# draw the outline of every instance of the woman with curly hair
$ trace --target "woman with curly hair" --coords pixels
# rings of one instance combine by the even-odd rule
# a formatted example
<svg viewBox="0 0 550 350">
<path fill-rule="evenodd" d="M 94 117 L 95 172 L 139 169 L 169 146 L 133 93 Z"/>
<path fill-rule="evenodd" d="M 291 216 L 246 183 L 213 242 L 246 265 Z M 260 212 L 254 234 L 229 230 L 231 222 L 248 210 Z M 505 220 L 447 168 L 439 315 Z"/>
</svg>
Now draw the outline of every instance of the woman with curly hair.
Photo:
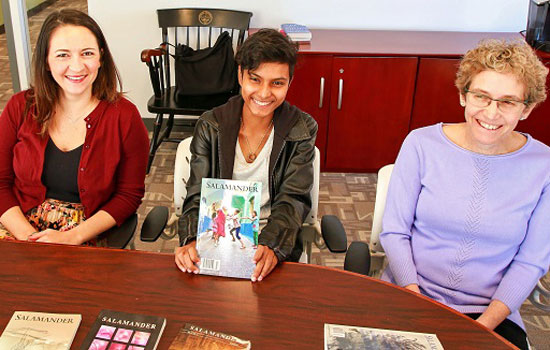
<svg viewBox="0 0 550 350">
<path fill-rule="evenodd" d="M 514 130 L 520 121 L 527 118 L 535 106 L 546 99 L 545 83 L 548 70 L 525 42 L 508 42 L 491 40 L 482 42 L 463 57 L 456 78 L 460 104 L 465 108 L 465 122 L 456 124 L 442 123 L 412 131 L 403 143 L 391 177 L 380 239 L 388 258 L 389 265 L 384 274 L 384 279 L 439 301 L 475 319 L 481 324 L 498 333 L 522 349 L 527 349 L 526 333 L 518 310 L 548 268 L 550 261 L 550 148 L 526 134 Z"/>
</svg>

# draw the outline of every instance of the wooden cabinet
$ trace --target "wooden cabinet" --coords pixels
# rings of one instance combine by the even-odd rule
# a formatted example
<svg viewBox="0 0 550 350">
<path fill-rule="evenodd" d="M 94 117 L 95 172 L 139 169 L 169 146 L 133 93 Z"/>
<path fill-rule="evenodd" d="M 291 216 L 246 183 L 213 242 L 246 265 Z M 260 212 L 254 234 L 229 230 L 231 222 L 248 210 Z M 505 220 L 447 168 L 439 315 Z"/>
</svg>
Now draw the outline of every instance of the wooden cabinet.
<svg viewBox="0 0 550 350">
<path fill-rule="evenodd" d="M 394 161 L 400 147 L 400 142 L 408 133 L 417 65 L 417 58 L 374 57 L 335 57 L 333 61 L 330 113 L 326 160 L 326 169 L 344 171 L 376 171 L 382 166 Z"/>
<path fill-rule="evenodd" d="M 460 106 L 458 89 L 456 88 L 454 83 L 459 62 L 459 59 L 428 58 L 420 58 L 419 62 L 414 101 L 414 108 L 411 115 L 410 130 L 442 122 L 453 123 L 464 121 L 464 109 Z"/>
<path fill-rule="evenodd" d="M 375 171 L 385 164 L 393 162 L 399 149 L 400 143 L 394 140 L 402 140 L 408 132 L 417 62 L 417 58 L 365 57 L 334 57 L 326 55 L 302 55 L 299 59 L 287 98 L 290 103 L 294 104 L 314 117 L 319 125 L 316 145 L 320 149 L 322 170 L 335 171 Z"/>
<path fill-rule="evenodd" d="M 319 148 L 321 156 L 321 166 L 324 170 L 328 124 L 329 107 L 331 88 L 332 56 L 326 55 L 300 55 L 295 69 L 293 79 L 287 95 L 287 100 L 312 116 L 318 122 L 318 132 L 316 142 L 316 146 Z"/>
<path fill-rule="evenodd" d="M 491 38 L 514 40 L 523 38 L 517 33 L 481 33 L 389 31 L 329 30 L 312 30 L 313 38 L 310 44 L 300 45 L 299 59 L 287 98 L 292 103 L 313 116 L 319 124 L 317 145 L 321 152 L 321 169 L 325 171 L 376 172 L 383 165 L 394 162 L 402 142 L 410 130 L 440 122 L 464 122 L 464 110 L 459 103 L 459 97 L 454 81 L 460 58 L 467 50 L 476 46 L 480 39 Z M 550 146 L 550 100 L 535 109 L 527 120 L 520 121 L 516 130 L 530 133 L 534 137 Z M 550 67 L 550 55 L 541 52 L 540 55 Z"/>
<path fill-rule="evenodd" d="M 530 134 L 534 138 L 550 146 L 550 93 L 548 93 L 547 100 L 535 108 L 531 113 L 527 119 L 519 122 L 516 130 L 522 131 Z M 550 68 L 550 60 L 543 60 L 546 66 Z M 548 75 L 546 87 L 550 87 L 550 77 Z"/>
</svg>

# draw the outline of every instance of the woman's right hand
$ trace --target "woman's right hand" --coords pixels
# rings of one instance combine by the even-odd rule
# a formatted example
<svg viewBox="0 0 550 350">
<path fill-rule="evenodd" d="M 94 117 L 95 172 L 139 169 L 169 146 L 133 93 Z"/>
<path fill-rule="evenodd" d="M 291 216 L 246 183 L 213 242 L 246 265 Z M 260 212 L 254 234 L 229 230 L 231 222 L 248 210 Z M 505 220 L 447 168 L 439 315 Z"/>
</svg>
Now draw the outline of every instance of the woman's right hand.
<svg viewBox="0 0 550 350">
<path fill-rule="evenodd" d="M 197 265 L 201 262 L 197 252 L 196 247 L 196 241 L 194 241 L 182 247 L 177 247 L 175 250 L 175 262 L 179 269 L 184 272 L 199 274 L 199 269 Z"/>
</svg>

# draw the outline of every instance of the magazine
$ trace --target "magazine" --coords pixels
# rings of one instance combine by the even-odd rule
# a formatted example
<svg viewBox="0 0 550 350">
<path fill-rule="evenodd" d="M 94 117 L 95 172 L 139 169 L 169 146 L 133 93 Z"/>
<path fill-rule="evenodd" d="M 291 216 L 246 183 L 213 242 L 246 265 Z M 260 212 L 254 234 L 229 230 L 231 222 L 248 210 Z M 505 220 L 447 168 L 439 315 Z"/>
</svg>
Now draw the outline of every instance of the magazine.
<svg viewBox="0 0 550 350">
<path fill-rule="evenodd" d="M 441 350 L 443 348 L 436 335 L 432 334 L 399 331 L 362 327 L 351 326 L 331 324 L 325 324 L 325 350 L 364 349 L 378 349 L 382 350 L 387 349 L 418 350 Z"/>
<path fill-rule="evenodd" d="M 233 336 L 213 331 L 187 323 L 184 328 L 182 328 L 170 346 L 168 350 L 189 350 L 193 349 L 210 350 L 246 350 L 251 348 L 251 344 L 250 341 L 243 340 Z"/>
<path fill-rule="evenodd" d="M 81 321 L 81 315 L 77 314 L 64 314 L 33 312 L 15 311 L 0 338 L 0 349 L 5 350 L 58 350 L 69 349 L 72 343 L 77 330 Z"/>
<path fill-rule="evenodd" d="M 199 266 L 201 274 L 232 277 L 249 279 L 255 267 L 253 259 L 258 243 L 260 206 L 262 186 L 261 182 L 226 180 L 203 178 L 202 183 L 197 240 L 196 247 L 201 260 Z"/>
<path fill-rule="evenodd" d="M 96 319 L 80 348 L 82 350 L 154 350 L 157 346 L 164 329 L 166 322 L 166 318 L 108 310 L 102 310 Z"/>
</svg>

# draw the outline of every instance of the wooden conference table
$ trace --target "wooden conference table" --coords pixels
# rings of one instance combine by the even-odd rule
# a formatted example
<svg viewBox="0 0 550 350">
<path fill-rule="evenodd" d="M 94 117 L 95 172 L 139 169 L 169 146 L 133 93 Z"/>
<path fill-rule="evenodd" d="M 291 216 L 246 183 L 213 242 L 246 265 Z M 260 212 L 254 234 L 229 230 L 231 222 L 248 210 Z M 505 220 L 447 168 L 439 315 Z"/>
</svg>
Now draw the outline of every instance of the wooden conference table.
<svg viewBox="0 0 550 350">
<path fill-rule="evenodd" d="M 437 334 L 445 349 L 509 349 L 514 347 L 473 321 L 428 299 L 371 278 L 329 268 L 292 263 L 283 263 L 264 281 L 255 284 L 249 281 L 182 273 L 175 266 L 172 255 L 144 252 L 12 242 L 0 242 L 0 330 L 4 329 L 15 310 L 82 314 L 82 320 L 71 349 L 78 349 L 102 308 L 167 317 L 167 324 L 157 349 L 167 349 L 179 330 L 186 322 L 251 340 L 253 349 L 323 349 L 324 323 L 353 325 Z"/>
</svg>

